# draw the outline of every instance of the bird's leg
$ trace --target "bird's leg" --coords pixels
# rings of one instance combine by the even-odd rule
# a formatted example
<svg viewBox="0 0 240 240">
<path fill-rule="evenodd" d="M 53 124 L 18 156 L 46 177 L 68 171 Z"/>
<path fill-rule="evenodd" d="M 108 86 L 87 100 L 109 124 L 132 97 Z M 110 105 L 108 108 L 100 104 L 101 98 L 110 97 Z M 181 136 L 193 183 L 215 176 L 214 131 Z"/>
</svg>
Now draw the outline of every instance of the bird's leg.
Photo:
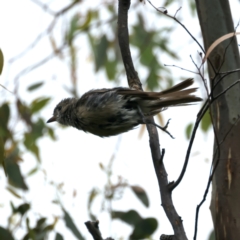
<svg viewBox="0 0 240 240">
<path fill-rule="evenodd" d="M 141 117 L 144 124 L 151 124 L 157 127 L 166 133 L 172 138 L 174 139 L 174 138 L 171 134 L 171 133 L 166 130 L 169 124 L 170 120 L 171 119 L 169 119 L 164 127 L 162 127 L 155 123 L 149 119 L 146 119 L 140 107 L 138 106 L 140 105 L 137 106 L 139 114 Z"/>
</svg>

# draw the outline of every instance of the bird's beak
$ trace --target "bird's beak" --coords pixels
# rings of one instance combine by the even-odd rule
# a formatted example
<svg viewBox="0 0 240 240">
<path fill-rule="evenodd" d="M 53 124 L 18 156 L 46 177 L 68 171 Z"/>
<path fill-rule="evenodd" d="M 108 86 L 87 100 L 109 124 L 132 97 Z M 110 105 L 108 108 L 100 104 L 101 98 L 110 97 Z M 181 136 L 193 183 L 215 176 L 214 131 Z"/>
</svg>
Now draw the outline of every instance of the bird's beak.
<svg viewBox="0 0 240 240">
<path fill-rule="evenodd" d="M 56 117 L 54 116 L 50 118 L 46 123 L 48 123 L 56 121 Z"/>
</svg>

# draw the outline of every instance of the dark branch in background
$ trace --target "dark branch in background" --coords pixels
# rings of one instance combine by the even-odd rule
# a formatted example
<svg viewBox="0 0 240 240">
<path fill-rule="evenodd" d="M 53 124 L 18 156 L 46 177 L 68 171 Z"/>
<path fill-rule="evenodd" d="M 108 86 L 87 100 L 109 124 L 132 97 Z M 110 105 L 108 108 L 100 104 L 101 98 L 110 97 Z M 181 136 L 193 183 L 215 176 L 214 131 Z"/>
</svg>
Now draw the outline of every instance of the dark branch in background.
<svg viewBox="0 0 240 240">
<path fill-rule="evenodd" d="M 148 128 L 150 146 L 155 172 L 157 177 L 160 190 L 162 205 L 167 216 L 171 224 L 174 231 L 174 236 L 170 239 L 183 240 L 187 239 L 183 226 L 182 221 L 176 211 L 172 201 L 171 192 L 168 187 L 168 182 L 167 173 L 164 166 L 163 161 L 163 155 L 161 156 L 159 141 L 158 133 L 156 127 L 151 124 L 147 124 L 147 130 Z M 128 23 L 128 10 L 130 6 L 130 0 L 119 0 L 118 21 L 118 35 L 120 48 L 126 72 L 128 80 L 129 87 L 137 89 L 142 90 L 142 85 L 134 68 L 129 46 Z M 162 239 L 167 239 L 165 234 Z"/>
<path fill-rule="evenodd" d="M 103 239 L 101 233 L 99 229 L 99 221 L 94 222 L 88 221 L 86 222 L 85 223 L 85 224 L 88 230 L 91 234 L 94 240 L 115 240 L 111 238 L 109 238 Z"/>
</svg>

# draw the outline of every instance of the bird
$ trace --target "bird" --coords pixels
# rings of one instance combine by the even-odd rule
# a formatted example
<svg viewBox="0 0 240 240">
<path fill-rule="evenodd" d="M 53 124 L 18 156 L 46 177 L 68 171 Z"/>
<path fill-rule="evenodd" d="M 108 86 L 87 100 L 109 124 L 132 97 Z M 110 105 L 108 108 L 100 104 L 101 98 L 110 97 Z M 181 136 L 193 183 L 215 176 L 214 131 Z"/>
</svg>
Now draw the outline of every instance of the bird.
<svg viewBox="0 0 240 240">
<path fill-rule="evenodd" d="M 166 129 L 168 123 L 164 128 L 156 124 L 149 118 L 155 115 L 169 107 L 188 105 L 192 103 L 202 101 L 202 98 L 192 95 L 198 88 L 187 88 L 195 82 L 190 78 L 166 90 L 159 92 L 145 92 L 124 87 L 117 87 L 109 89 L 97 89 L 88 91 L 79 98 L 68 98 L 64 99 L 57 104 L 53 112 L 53 116 L 46 123 L 50 123 L 55 121 L 63 125 L 70 126 L 89 133 L 102 137 L 108 137 L 117 135 L 133 129 L 140 124 L 153 124 L 171 135 Z"/>
</svg>

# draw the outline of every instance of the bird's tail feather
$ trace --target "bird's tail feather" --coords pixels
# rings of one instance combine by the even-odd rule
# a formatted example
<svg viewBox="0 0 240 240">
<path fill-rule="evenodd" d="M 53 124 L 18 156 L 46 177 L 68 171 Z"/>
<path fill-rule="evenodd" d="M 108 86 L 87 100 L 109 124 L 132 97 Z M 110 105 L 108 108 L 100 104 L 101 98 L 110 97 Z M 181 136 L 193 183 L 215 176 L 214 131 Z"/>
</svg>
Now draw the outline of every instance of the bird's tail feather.
<svg viewBox="0 0 240 240">
<path fill-rule="evenodd" d="M 196 88 L 185 89 L 193 84 L 193 79 L 188 79 L 176 85 L 169 89 L 165 90 L 161 92 L 146 92 L 124 89 L 119 89 L 118 92 L 120 94 L 129 97 L 130 95 L 130 99 L 137 102 L 142 111 L 145 116 L 152 116 L 165 109 L 168 107 L 188 105 L 192 103 L 202 101 L 202 99 L 191 94 L 195 92 L 198 89 Z"/>
</svg>

